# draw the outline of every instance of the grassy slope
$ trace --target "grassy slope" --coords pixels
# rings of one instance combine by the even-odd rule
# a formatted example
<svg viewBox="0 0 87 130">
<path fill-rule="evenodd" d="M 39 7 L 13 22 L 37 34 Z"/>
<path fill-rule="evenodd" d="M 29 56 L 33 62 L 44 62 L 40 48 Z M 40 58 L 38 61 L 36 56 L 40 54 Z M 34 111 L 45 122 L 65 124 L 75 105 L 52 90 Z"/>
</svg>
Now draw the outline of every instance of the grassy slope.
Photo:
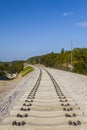
<svg viewBox="0 0 87 130">
<path fill-rule="evenodd" d="M 28 66 L 24 68 L 22 72 L 22 76 L 24 76 L 30 72 L 31 72 L 35 69 L 33 67 L 29 66 Z"/>
</svg>

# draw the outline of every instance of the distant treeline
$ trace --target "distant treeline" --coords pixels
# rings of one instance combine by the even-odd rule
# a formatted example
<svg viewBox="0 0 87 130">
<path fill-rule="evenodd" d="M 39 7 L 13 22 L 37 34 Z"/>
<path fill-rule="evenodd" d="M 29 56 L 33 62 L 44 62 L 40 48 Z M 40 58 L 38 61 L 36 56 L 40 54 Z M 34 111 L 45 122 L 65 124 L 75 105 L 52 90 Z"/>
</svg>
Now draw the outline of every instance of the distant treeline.
<svg viewBox="0 0 87 130">
<path fill-rule="evenodd" d="M 56 53 L 52 52 L 48 54 L 40 56 L 36 56 L 28 59 L 29 60 L 24 61 L 20 61 L 6 62 L 0 62 L 0 79 L 4 74 L 4 76 L 8 74 L 6 73 L 11 74 L 19 74 L 24 68 L 24 64 L 28 63 L 31 64 L 41 64 L 47 66 L 45 67 L 57 68 L 55 69 L 60 69 L 68 71 L 72 71 L 78 73 L 87 75 L 87 48 L 76 48 L 72 50 L 72 65 L 71 62 L 71 51 L 66 51 L 62 48 L 61 52 L 60 53 Z"/>
<path fill-rule="evenodd" d="M 28 59 L 27 62 L 33 64 L 42 64 L 46 66 L 46 67 L 50 67 L 54 68 L 61 69 L 69 71 L 73 70 L 72 71 L 74 72 L 87 75 L 87 48 L 76 48 L 72 50 L 72 62 L 71 59 L 71 51 L 66 51 L 62 48 L 61 52 L 60 53 L 56 53 L 52 52 L 48 54 L 40 56 L 33 57 Z"/>
</svg>

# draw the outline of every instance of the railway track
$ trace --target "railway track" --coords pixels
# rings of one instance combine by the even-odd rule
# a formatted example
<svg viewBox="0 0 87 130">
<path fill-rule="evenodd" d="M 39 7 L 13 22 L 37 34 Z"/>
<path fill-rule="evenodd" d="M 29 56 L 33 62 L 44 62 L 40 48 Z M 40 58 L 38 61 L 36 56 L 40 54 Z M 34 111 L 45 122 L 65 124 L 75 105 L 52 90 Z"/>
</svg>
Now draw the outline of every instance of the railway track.
<svg viewBox="0 0 87 130">
<path fill-rule="evenodd" d="M 13 108 L 10 113 L 10 116 L 4 119 L 0 126 L 0 130 L 41 130 L 53 130 L 51 129 L 58 130 L 86 130 L 87 128 L 87 118 L 82 115 L 82 113 L 75 102 L 73 100 L 66 92 L 61 89 L 61 88 L 50 73 L 46 70 L 41 68 L 39 76 L 33 88 L 28 87 L 30 88 L 23 95 L 21 99 L 16 104 Z"/>
</svg>

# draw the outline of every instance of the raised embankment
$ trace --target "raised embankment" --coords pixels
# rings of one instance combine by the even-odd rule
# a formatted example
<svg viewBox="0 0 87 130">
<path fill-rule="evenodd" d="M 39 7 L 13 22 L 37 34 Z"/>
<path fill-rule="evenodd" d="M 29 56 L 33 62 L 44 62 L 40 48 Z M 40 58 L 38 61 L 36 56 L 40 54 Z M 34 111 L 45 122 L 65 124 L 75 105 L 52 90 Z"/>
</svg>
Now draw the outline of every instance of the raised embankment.
<svg viewBox="0 0 87 130">
<path fill-rule="evenodd" d="M 57 129 L 64 130 L 86 130 L 87 128 L 87 117 L 83 115 L 83 113 L 78 106 L 78 105 L 73 99 L 67 91 L 59 84 L 57 78 L 56 81 L 50 69 L 42 69 L 38 70 L 39 74 L 37 77 L 36 83 L 34 79 L 34 84 L 30 85 L 27 83 L 29 83 L 27 80 L 26 84 L 27 84 L 26 90 L 23 94 L 22 92 L 22 97 L 20 97 L 20 100 L 15 104 L 13 108 L 10 112 L 10 115 L 2 121 L 0 126 L 0 130 L 42 130 L 59 130 Z"/>
</svg>

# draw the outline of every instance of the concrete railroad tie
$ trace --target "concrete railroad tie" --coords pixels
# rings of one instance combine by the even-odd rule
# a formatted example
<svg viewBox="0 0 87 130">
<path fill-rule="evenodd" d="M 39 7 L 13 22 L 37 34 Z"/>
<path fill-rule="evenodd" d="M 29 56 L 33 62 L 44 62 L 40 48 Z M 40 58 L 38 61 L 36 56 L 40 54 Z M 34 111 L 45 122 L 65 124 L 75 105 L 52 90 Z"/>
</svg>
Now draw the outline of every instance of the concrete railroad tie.
<svg viewBox="0 0 87 130">
<path fill-rule="evenodd" d="M 40 73 L 38 79 L 36 83 L 33 87 L 29 87 L 29 89 L 23 95 L 19 102 L 17 102 L 17 103 L 10 112 L 10 116 L 4 119 L 2 123 L 0 125 L 0 130 L 54 130 L 87 130 L 87 117 L 83 116 L 82 112 L 80 110 L 77 105 L 64 89 L 61 88 L 57 83 L 50 73 L 46 70 L 41 68 L 40 71 Z"/>
</svg>

